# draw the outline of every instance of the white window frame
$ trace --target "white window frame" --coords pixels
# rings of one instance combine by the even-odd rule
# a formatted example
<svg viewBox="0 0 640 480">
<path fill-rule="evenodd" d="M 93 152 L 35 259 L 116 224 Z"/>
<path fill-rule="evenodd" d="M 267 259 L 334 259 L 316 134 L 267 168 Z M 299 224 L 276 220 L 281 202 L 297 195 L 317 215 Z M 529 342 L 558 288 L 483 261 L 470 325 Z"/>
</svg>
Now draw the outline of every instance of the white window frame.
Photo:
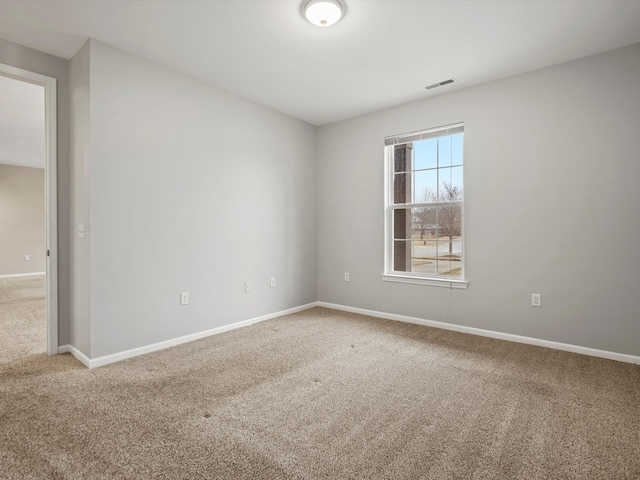
<svg viewBox="0 0 640 480">
<path fill-rule="evenodd" d="M 461 278 L 454 279 L 425 273 L 393 271 L 393 214 L 394 210 L 400 208 L 429 206 L 434 207 L 450 204 L 437 202 L 431 203 L 418 203 L 394 204 L 394 146 L 421 140 L 451 135 L 464 131 L 464 123 L 457 123 L 434 128 L 385 138 L 385 145 L 384 160 L 385 164 L 384 173 L 384 227 L 385 233 L 384 246 L 384 272 L 381 277 L 383 281 L 434 286 L 461 289 L 466 289 L 468 285 L 465 269 L 466 257 L 464 209 L 464 199 L 460 202 L 455 202 L 461 206 L 462 255 L 461 268 L 462 273 Z M 464 183 L 464 158 L 463 160 L 463 187 Z"/>
</svg>

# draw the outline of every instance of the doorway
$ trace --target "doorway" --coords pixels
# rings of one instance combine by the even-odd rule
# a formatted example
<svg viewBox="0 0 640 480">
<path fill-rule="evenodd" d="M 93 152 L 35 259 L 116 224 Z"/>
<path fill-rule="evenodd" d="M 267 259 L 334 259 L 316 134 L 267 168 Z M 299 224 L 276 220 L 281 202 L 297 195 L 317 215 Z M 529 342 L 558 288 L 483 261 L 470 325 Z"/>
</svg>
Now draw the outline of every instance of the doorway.
<svg viewBox="0 0 640 480">
<path fill-rule="evenodd" d="M 44 317 L 46 345 L 46 354 L 51 355 L 58 354 L 58 303 L 57 292 L 58 288 L 57 265 L 57 172 L 56 79 L 0 63 L 0 81 L 12 86 L 23 93 L 29 91 L 40 92 L 40 124 L 42 140 L 39 148 L 44 170 L 40 174 L 44 179 L 44 237 L 40 244 L 35 243 L 24 249 L 34 250 L 34 252 L 20 252 L 18 260 L 24 263 L 6 267 L 10 270 L 18 270 L 17 274 L 2 275 L 12 281 L 11 289 L 24 297 L 35 296 L 37 291 L 42 291 L 42 285 L 35 281 L 19 283 L 20 278 L 35 279 L 34 274 L 44 267 Z M 32 165 L 25 167 L 24 171 L 6 169 L 14 175 L 20 175 L 21 187 L 14 189 L 20 194 L 26 194 L 27 177 L 34 176 L 36 168 Z M 31 137 L 19 135 L 17 129 L 12 138 L 13 148 L 20 148 L 20 141 L 25 147 L 32 146 Z M 23 126 L 29 121 L 19 114 L 21 109 L 17 108 L 18 122 L 22 122 Z M 11 163 L 11 159 L 0 159 L 0 164 Z M 34 268 L 27 267 L 31 261 L 35 261 Z M 27 220 L 19 216 L 20 223 Z M 11 257 L 16 257 L 15 251 Z"/>
</svg>

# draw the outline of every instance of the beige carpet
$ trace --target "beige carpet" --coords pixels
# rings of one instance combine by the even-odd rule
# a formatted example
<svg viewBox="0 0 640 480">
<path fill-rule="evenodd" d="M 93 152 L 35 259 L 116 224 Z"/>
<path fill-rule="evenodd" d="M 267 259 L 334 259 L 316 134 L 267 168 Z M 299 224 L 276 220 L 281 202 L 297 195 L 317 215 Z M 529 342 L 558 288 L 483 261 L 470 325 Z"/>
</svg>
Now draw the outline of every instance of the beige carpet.
<svg viewBox="0 0 640 480">
<path fill-rule="evenodd" d="M 35 276 L 7 278 L 0 278 L 0 363 L 4 363 L 38 353 L 46 352 L 45 292 L 45 275 Z"/>
<path fill-rule="evenodd" d="M 440 479 L 640 479 L 640 366 L 317 308 L 89 371 L 68 355 L 49 357 L 38 355 L 0 366 L 0 479 L 21 479 Z"/>
</svg>

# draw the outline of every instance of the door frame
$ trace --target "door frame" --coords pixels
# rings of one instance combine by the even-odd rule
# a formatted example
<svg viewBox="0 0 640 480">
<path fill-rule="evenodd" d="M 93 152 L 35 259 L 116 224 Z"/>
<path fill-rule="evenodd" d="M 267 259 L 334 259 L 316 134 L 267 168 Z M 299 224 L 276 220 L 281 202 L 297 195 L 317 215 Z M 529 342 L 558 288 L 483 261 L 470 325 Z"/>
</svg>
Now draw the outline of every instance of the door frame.
<svg viewBox="0 0 640 480">
<path fill-rule="evenodd" d="M 58 256 L 57 231 L 57 83 L 55 78 L 0 63 L 0 74 L 44 87 L 45 129 L 45 212 L 46 248 L 48 253 L 46 257 L 46 335 L 47 355 L 54 355 L 58 353 Z"/>
</svg>

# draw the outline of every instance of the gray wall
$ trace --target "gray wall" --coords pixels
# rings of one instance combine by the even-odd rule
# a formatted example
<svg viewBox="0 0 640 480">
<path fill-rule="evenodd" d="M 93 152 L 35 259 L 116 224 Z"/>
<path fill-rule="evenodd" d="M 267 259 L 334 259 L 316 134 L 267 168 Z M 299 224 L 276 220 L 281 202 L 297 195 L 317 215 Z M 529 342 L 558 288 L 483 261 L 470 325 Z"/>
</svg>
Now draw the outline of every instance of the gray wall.
<svg viewBox="0 0 640 480">
<path fill-rule="evenodd" d="M 89 155 L 90 207 L 88 233 L 90 249 L 90 276 L 91 358 L 98 357 L 314 302 L 317 294 L 316 271 L 316 127 L 242 99 L 158 65 L 90 40 L 90 136 Z M 179 304 L 179 292 L 190 292 L 190 304 L 182 308 Z M 252 281 L 253 292 L 244 293 L 244 281 Z M 278 287 L 270 289 L 269 278 L 275 276 Z"/>
<path fill-rule="evenodd" d="M 44 196 L 45 188 L 44 170 L 40 169 L 0 164 L 0 275 L 18 274 L 40 272 L 44 272 L 46 268 L 45 200 Z M 31 260 L 25 261 L 24 256 L 29 255 Z"/>
<path fill-rule="evenodd" d="M 90 121 L 89 107 L 90 97 L 90 52 L 89 41 L 83 46 L 69 62 L 70 79 L 71 123 L 71 137 L 72 159 L 70 172 L 71 186 L 69 193 L 71 200 L 71 230 L 70 242 L 72 258 L 71 270 L 71 295 L 70 302 L 72 314 L 69 329 L 69 343 L 91 358 L 90 319 L 90 296 L 89 253 L 90 237 L 79 238 L 77 231 L 78 225 L 85 224 L 85 235 L 89 233 L 89 203 Z"/>
<path fill-rule="evenodd" d="M 318 130 L 318 295 L 320 301 L 515 334 L 640 356 L 640 295 L 640 255 L 638 251 L 640 190 L 637 185 L 640 174 L 640 44 L 530 73 L 325 126 Z M 465 208 L 468 291 L 382 282 L 383 269 L 383 137 L 461 121 L 465 122 Z M 542 293 L 543 308 L 530 308 L 530 293 Z M 351 273 L 350 283 L 342 281 L 345 270 Z"/>
<path fill-rule="evenodd" d="M 93 358 L 270 313 L 318 300 L 637 355 L 640 324 L 637 320 L 640 258 L 635 245 L 640 229 L 635 210 L 640 198 L 634 179 L 640 178 L 640 136 L 636 135 L 640 119 L 640 45 L 633 46 L 319 128 L 310 125 L 230 95 L 168 69 L 91 41 L 69 62 L 0 39 L 0 63 L 58 78 L 58 150 L 59 344 L 72 344 Z M 461 121 L 465 122 L 465 174 L 468 290 L 383 283 L 382 139 L 386 136 Z M 529 306 L 531 292 L 543 293 L 543 308 Z M 87 239 L 82 241 L 74 234 L 77 223 L 87 224 Z M 179 292 L 190 291 L 190 306 L 178 307 Z M 70 108 L 74 112 L 73 157 L 70 151 Z M 244 280 L 253 282 L 253 293 L 243 293 Z M 270 276 L 278 278 L 275 290 L 268 287 Z M 345 270 L 351 273 L 350 283 L 342 281 Z M 70 98 L 69 72 L 74 92 Z"/>
<path fill-rule="evenodd" d="M 69 104 L 68 87 L 69 61 L 56 57 L 0 39 L 0 63 L 51 77 L 57 79 L 57 143 L 58 181 L 58 300 L 59 316 L 58 323 L 59 345 L 69 344 L 69 323 L 72 315 L 70 302 L 71 294 L 71 275 L 72 265 L 70 235 L 72 226 L 70 220 L 71 199 L 69 194 L 71 185 L 70 171 L 71 165 L 69 146 L 70 129 L 69 124 Z"/>
</svg>

